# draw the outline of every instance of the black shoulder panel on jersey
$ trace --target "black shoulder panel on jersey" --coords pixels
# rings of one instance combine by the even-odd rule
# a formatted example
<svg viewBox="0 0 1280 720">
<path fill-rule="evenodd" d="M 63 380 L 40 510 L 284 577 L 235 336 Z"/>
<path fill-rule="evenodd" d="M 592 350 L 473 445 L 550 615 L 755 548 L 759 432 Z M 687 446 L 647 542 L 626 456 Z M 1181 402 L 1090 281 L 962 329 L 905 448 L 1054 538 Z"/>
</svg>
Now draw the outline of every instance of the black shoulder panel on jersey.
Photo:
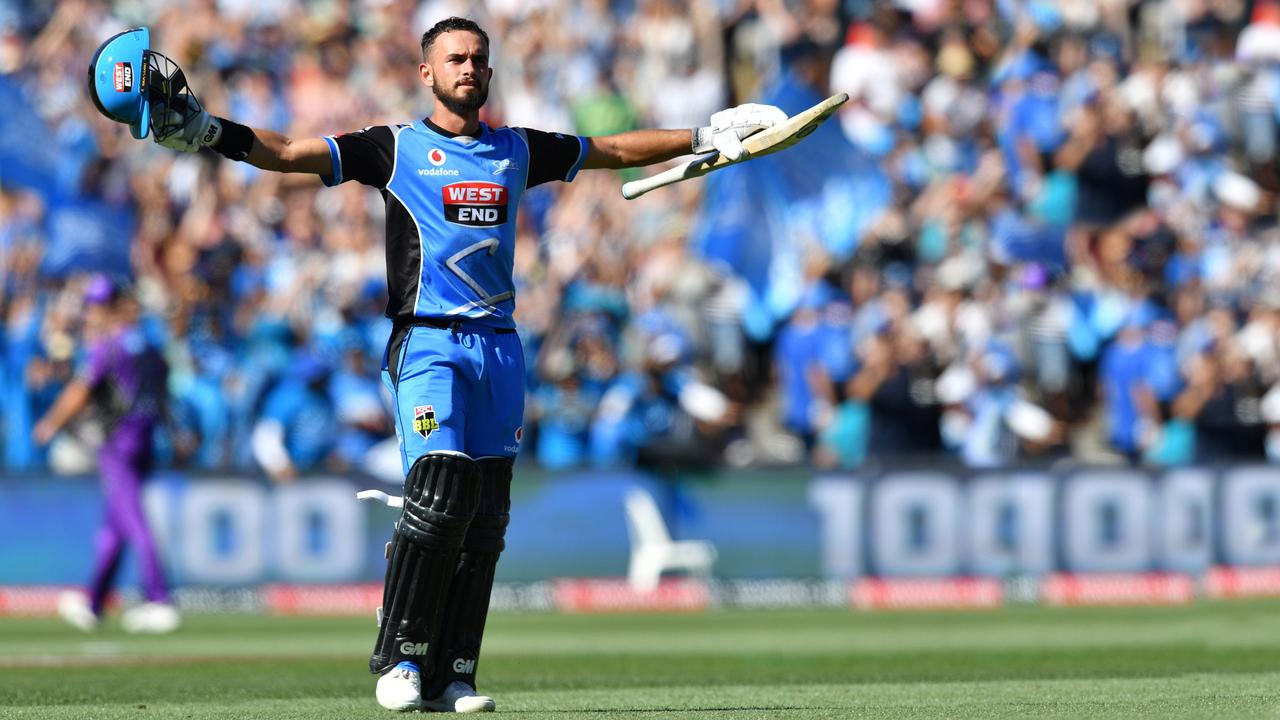
<svg viewBox="0 0 1280 720">
<path fill-rule="evenodd" d="M 555 180 L 568 180 L 571 172 L 578 163 L 583 149 L 577 136 L 558 133 L 552 133 L 526 128 L 513 128 L 516 132 L 521 133 L 528 142 L 530 155 L 529 168 L 526 187 L 531 187 Z"/>
<path fill-rule="evenodd" d="M 395 159 L 395 128 L 390 126 L 369 126 L 362 130 L 341 135 L 334 138 L 338 146 L 343 179 L 351 179 L 376 188 L 385 188 L 391 177 Z"/>
</svg>

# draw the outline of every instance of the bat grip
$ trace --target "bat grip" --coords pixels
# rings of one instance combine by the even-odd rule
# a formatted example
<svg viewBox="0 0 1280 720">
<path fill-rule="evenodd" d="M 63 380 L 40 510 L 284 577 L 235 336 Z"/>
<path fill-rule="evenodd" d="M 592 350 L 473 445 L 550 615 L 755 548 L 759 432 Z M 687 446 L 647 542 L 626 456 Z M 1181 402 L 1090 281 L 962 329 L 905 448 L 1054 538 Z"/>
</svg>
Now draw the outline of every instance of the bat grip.
<svg viewBox="0 0 1280 720">
<path fill-rule="evenodd" d="M 625 199 L 630 200 L 635 199 L 653 190 L 670 183 L 662 180 L 661 175 L 655 175 L 624 183 L 622 187 L 622 194 Z"/>
<path fill-rule="evenodd" d="M 652 176 L 625 183 L 622 188 L 622 194 L 625 199 L 631 200 L 655 189 L 693 178 L 703 176 L 712 170 L 719 153 L 712 153 L 700 156 Z"/>
</svg>

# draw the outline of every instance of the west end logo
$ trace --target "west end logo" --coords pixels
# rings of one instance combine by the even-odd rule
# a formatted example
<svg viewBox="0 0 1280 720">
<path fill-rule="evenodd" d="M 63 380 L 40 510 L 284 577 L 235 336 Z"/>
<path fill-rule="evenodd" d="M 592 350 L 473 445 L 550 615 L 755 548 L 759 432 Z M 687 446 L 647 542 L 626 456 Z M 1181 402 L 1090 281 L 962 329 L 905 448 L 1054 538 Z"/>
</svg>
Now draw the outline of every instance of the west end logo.
<svg viewBox="0 0 1280 720">
<path fill-rule="evenodd" d="M 439 167 L 445 164 L 447 160 L 446 154 L 438 148 L 434 148 L 429 151 L 427 157 L 429 162 L 434 166 Z"/>
<path fill-rule="evenodd" d="M 113 77 L 114 90 L 117 92 L 129 92 L 133 90 L 134 80 L 132 64 L 127 62 L 120 62 L 115 64 L 114 68 Z"/>
<path fill-rule="evenodd" d="M 445 185 L 442 189 L 444 213 L 445 219 L 450 223 L 475 227 L 491 227 L 501 225 L 507 222 L 507 212 L 508 194 L 506 187 L 497 183 L 481 181 L 467 181 Z"/>
</svg>

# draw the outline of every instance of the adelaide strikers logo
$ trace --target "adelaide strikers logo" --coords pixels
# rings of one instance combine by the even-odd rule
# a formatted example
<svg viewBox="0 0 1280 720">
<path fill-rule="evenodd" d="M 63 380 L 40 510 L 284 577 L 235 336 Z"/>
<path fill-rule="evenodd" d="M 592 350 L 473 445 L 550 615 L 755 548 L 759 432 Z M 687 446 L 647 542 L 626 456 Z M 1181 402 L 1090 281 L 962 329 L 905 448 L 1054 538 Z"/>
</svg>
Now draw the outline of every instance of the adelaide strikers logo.
<svg viewBox="0 0 1280 720">
<path fill-rule="evenodd" d="M 439 424 L 436 418 L 436 414 L 432 405 L 427 405 L 423 406 L 415 406 L 414 411 L 413 428 L 416 433 L 421 436 L 424 440 L 428 439 L 431 433 L 439 429 Z"/>
<path fill-rule="evenodd" d="M 444 165 L 447 160 L 446 154 L 438 148 L 434 148 L 429 151 L 427 157 L 429 162 L 434 166 L 439 167 Z"/>
</svg>

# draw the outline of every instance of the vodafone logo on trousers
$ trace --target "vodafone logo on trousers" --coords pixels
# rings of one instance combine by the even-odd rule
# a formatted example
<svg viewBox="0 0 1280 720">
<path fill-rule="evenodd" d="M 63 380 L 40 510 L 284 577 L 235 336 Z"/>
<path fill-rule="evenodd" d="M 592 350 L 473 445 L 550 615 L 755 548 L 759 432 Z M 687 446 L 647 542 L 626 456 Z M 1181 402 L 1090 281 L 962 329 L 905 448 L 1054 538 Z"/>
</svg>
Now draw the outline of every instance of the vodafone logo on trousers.
<svg viewBox="0 0 1280 720">
<path fill-rule="evenodd" d="M 506 223 L 508 215 L 508 191 L 506 187 L 496 183 L 484 181 L 468 181 L 445 185 L 442 189 L 445 219 L 451 223 L 474 227 L 492 227 Z"/>
</svg>

